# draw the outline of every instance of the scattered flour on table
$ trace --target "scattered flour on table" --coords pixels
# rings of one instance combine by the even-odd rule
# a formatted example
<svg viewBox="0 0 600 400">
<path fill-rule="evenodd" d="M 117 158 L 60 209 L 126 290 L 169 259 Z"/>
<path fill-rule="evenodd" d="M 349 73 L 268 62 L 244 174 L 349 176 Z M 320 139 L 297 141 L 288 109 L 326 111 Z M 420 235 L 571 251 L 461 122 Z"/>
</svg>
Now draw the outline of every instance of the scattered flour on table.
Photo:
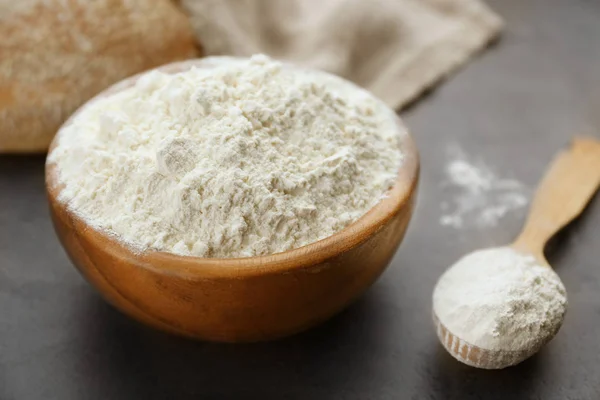
<svg viewBox="0 0 600 400">
<path fill-rule="evenodd" d="M 355 221 L 382 199 L 395 181 L 402 159 L 399 137 L 405 134 L 394 113 L 372 95 L 350 83 L 326 73 L 295 68 L 260 55 L 248 59 L 208 57 L 211 68 L 197 68 L 174 74 L 151 72 L 142 76 L 133 87 L 90 104 L 59 132 L 58 143 L 47 162 L 56 165 L 59 181 L 65 185 L 58 198 L 90 224 L 116 236 L 137 250 L 151 249 L 205 257 L 238 257 L 271 254 L 302 246 L 329 236 Z"/>
<path fill-rule="evenodd" d="M 523 255 L 507 247 L 500 247 L 476 251 L 462 258 L 443 274 L 436 285 L 433 296 L 434 313 L 447 329 L 469 343 L 488 350 L 537 349 L 555 335 L 562 322 L 567 304 L 566 290 L 556 273 L 550 268 L 538 265 L 534 257 Z"/>
<path fill-rule="evenodd" d="M 511 211 L 524 207 L 528 202 L 528 191 L 523 184 L 516 180 L 499 178 L 482 162 L 471 162 L 461 149 L 452 146 L 448 151 L 450 159 L 445 168 L 446 179 L 443 184 L 444 189 L 451 194 L 451 200 L 441 202 L 442 215 L 439 220 L 440 224 L 458 229 L 473 226 L 477 228 L 484 228 L 496 226 L 499 220 Z"/>
</svg>

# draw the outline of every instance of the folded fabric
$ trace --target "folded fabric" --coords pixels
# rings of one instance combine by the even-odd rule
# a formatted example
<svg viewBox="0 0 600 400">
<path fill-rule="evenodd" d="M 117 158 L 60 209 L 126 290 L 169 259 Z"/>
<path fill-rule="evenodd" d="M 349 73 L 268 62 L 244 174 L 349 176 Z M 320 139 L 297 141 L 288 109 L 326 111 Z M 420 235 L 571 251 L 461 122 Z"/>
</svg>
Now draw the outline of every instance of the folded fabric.
<svg viewBox="0 0 600 400">
<path fill-rule="evenodd" d="M 478 0 L 211 0 L 181 0 L 180 3 L 191 19 L 197 38 L 208 55 L 227 55 L 246 56 L 256 53 L 264 53 L 277 58 L 335 73 L 370 90 L 393 108 L 400 108 L 412 100 L 468 59 L 498 34 L 502 25 L 500 18 Z"/>
</svg>

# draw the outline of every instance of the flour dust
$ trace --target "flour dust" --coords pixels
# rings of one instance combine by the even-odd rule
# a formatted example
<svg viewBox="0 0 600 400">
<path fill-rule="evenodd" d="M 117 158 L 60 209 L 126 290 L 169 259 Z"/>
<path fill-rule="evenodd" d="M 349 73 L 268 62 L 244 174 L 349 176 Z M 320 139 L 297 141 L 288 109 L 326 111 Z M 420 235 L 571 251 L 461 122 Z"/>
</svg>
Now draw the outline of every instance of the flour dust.
<svg viewBox="0 0 600 400">
<path fill-rule="evenodd" d="M 439 221 L 441 225 L 456 229 L 467 228 L 475 228 L 482 229 L 496 226 L 500 220 L 512 211 L 522 208 L 528 203 L 529 190 L 521 183 L 513 179 L 500 178 L 487 166 L 480 160 L 471 160 L 459 146 L 450 146 L 447 151 L 448 161 L 445 167 L 445 178 L 441 185 L 448 200 L 441 202 L 441 214 Z"/>
</svg>

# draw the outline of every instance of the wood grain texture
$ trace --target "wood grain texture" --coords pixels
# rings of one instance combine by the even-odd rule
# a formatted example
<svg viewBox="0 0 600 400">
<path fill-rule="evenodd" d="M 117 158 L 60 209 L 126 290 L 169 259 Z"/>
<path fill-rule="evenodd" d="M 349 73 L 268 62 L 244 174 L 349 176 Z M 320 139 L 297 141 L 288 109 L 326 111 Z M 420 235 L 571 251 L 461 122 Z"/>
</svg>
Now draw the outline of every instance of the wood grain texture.
<svg viewBox="0 0 600 400">
<path fill-rule="evenodd" d="M 233 342 L 269 340 L 299 332 L 327 319 L 345 307 L 367 289 L 385 269 L 403 238 L 412 214 L 418 180 L 419 164 L 417 150 L 410 136 L 404 134 L 401 145 L 406 156 L 395 184 L 386 197 L 358 221 L 334 235 L 304 247 L 268 256 L 231 259 L 207 259 L 156 252 L 137 254 L 111 237 L 90 227 L 57 199 L 61 189 L 53 163 L 46 166 L 46 185 L 52 219 L 60 241 L 74 264 L 86 278 L 108 301 L 127 314 L 151 326 L 186 336 L 208 340 Z M 180 71 L 194 65 L 206 67 L 202 60 L 171 64 L 160 69 L 166 72 Z M 133 77 L 107 90 L 102 96 L 131 85 L 138 77 Z"/>
<path fill-rule="evenodd" d="M 563 151 L 557 155 L 541 182 L 538 188 L 531 206 L 528 218 L 521 233 L 513 245 L 514 248 L 522 252 L 533 254 L 540 261 L 547 264 L 544 255 L 544 247 L 550 238 L 580 214 L 598 189 L 600 182 L 600 141 L 589 137 L 576 137 L 569 149 Z"/>
<path fill-rule="evenodd" d="M 442 324 L 434 313 L 433 318 L 437 336 L 440 342 L 452 357 L 463 363 L 477 368 L 486 369 L 500 369 L 512 366 L 521 362 L 537 352 L 545 343 L 540 343 L 539 347 L 516 351 L 496 350 L 490 350 L 479 347 L 469 343 L 455 335 Z"/>
<path fill-rule="evenodd" d="M 198 51 L 190 24 L 184 14 L 168 0 L 96 0 L 92 1 L 60 0 L 0 0 L 0 102 L 0 153 L 23 152 L 45 152 L 58 128 L 80 105 L 110 85 L 129 76 L 166 63 L 197 57 Z"/>
</svg>

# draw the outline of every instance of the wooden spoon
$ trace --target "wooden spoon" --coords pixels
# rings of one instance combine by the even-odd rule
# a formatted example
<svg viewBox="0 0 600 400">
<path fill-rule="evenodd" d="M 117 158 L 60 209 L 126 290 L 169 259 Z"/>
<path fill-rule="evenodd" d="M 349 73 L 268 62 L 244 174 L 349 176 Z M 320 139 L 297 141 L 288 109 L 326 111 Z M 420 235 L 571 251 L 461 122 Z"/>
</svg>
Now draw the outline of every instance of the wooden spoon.
<svg viewBox="0 0 600 400">
<path fill-rule="evenodd" d="M 544 248 L 549 239 L 581 213 L 600 185 L 600 140 L 584 137 L 576 137 L 570 148 L 562 152 L 557 156 L 540 184 L 532 204 L 527 221 L 520 235 L 510 247 L 520 253 L 534 256 L 539 265 L 550 267 L 544 255 Z M 562 321 L 550 330 L 552 334 L 539 343 L 536 348 L 526 348 L 510 351 L 485 349 L 474 345 L 455 335 L 439 319 L 434 310 L 433 317 L 439 339 L 448 352 L 459 361 L 478 368 L 497 369 L 517 364 L 534 354 L 558 332 Z"/>
</svg>

